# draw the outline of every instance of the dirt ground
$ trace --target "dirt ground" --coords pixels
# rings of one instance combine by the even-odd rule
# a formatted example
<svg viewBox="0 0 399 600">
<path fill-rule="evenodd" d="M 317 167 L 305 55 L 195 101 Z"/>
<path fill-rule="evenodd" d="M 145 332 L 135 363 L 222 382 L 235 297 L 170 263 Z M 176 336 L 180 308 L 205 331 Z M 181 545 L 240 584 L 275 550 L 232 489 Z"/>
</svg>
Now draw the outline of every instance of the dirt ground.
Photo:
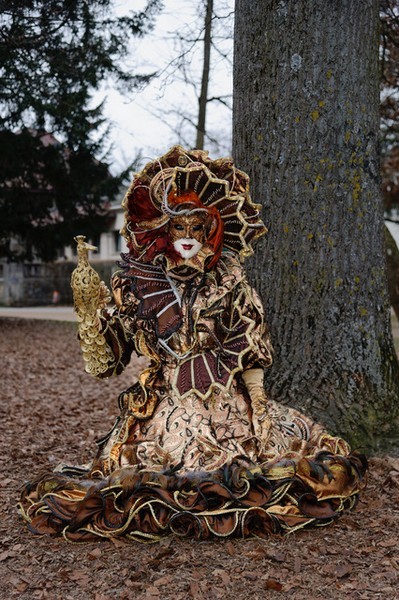
<svg viewBox="0 0 399 600">
<path fill-rule="evenodd" d="M 391 600 L 399 597 L 397 584 L 399 573 L 399 458 L 372 458 L 368 487 L 355 512 L 347 515 L 331 527 L 298 532 L 287 537 L 276 537 L 265 540 L 223 540 L 202 542 L 169 538 L 157 544 L 144 545 L 117 540 L 78 545 L 47 537 L 34 537 L 27 530 L 17 514 L 16 505 L 21 487 L 27 479 L 61 462 L 80 463 L 90 460 L 94 453 L 94 440 L 109 429 L 117 413 L 117 395 L 137 373 L 139 360 L 119 378 L 99 382 L 84 372 L 74 324 L 45 321 L 34 321 L 0 318 L 1 396 L 1 501 L 0 598 L 76 600 L 145 599 L 187 600 L 289 598 L 294 600 L 379 599 Z"/>
</svg>

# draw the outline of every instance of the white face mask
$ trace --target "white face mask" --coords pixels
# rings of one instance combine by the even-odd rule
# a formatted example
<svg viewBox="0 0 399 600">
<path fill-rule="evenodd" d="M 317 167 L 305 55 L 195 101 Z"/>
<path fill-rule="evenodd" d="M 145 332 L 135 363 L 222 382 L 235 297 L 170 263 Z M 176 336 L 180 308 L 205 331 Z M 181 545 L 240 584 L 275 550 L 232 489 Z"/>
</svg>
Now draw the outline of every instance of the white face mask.
<svg viewBox="0 0 399 600">
<path fill-rule="evenodd" d="M 180 238 L 173 242 L 174 249 L 185 259 L 193 258 L 199 251 L 202 247 L 203 244 L 197 240 L 193 238 Z"/>
</svg>

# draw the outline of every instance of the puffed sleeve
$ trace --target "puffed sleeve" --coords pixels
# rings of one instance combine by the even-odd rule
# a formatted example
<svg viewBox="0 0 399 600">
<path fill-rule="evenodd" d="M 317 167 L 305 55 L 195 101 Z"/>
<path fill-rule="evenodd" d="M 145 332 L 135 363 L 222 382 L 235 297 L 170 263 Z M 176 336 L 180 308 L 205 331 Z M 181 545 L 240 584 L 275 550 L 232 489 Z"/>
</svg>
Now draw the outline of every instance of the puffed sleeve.
<svg viewBox="0 0 399 600">
<path fill-rule="evenodd" d="M 115 304 L 114 307 L 102 310 L 100 314 L 100 332 L 104 337 L 107 344 L 111 350 L 114 360 L 110 362 L 107 370 L 99 375 L 101 377 L 107 377 L 120 374 L 129 362 L 134 348 L 134 337 L 137 330 L 137 319 L 136 314 L 138 305 L 138 301 L 131 290 L 131 281 L 117 273 L 112 277 L 112 290 Z"/>
<path fill-rule="evenodd" d="M 244 356 L 243 363 L 244 369 L 249 369 L 258 366 L 265 368 L 270 366 L 272 362 L 272 353 L 273 349 L 271 343 L 267 326 L 265 322 L 263 306 L 256 290 L 251 287 L 245 279 L 240 285 L 243 292 L 240 296 L 242 314 L 247 318 L 251 319 L 252 324 L 249 335 L 250 341 L 250 351 Z"/>
<path fill-rule="evenodd" d="M 219 267 L 220 275 L 219 289 L 223 286 L 227 291 L 222 301 L 223 310 L 221 314 L 221 321 L 217 326 L 218 336 L 224 348 L 230 349 L 237 358 L 242 370 L 258 367 L 266 368 L 272 364 L 272 347 L 264 317 L 264 310 L 260 299 L 257 293 L 248 283 L 242 264 L 232 255 L 223 258 Z"/>
</svg>

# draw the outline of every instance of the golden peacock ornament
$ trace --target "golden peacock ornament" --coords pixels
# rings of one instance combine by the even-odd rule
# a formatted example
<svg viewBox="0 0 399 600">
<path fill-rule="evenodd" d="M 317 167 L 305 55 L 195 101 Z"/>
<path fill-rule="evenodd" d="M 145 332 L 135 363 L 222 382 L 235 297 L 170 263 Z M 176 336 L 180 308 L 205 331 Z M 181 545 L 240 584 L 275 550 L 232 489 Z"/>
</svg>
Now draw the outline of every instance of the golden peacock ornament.
<svg viewBox="0 0 399 600">
<path fill-rule="evenodd" d="M 98 249 L 87 243 L 83 234 L 74 238 L 77 243 L 77 251 L 78 263 L 71 276 L 71 286 L 73 291 L 74 307 L 78 322 L 78 334 L 86 371 L 94 376 L 104 373 L 108 370 L 111 363 L 115 360 L 111 349 L 106 343 L 105 338 L 100 331 L 100 322 L 97 311 L 104 308 L 111 299 L 111 294 L 107 287 L 98 274 L 90 264 L 88 258 L 88 251 Z"/>
</svg>

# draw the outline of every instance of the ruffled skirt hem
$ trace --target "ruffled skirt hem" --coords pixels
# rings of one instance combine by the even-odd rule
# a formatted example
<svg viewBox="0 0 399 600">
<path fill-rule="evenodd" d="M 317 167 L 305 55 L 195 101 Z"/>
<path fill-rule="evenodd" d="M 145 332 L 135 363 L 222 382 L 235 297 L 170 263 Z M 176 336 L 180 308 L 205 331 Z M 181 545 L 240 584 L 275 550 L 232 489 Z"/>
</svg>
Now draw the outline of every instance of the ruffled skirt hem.
<svg viewBox="0 0 399 600">
<path fill-rule="evenodd" d="M 22 494 L 19 509 L 31 532 L 65 537 L 69 541 L 82 542 L 105 538 L 123 537 L 129 540 L 151 542 L 171 535 L 201 539 L 216 537 L 267 537 L 272 534 L 283 534 L 307 527 L 328 525 L 354 506 L 363 487 L 367 463 L 364 456 L 355 452 L 344 457 L 326 452 L 320 452 L 313 457 L 280 459 L 248 467 L 233 463 L 211 472 L 197 471 L 181 473 L 172 469 L 157 472 L 130 467 L 117 470 L 105 479 L 94 479 L 64 474 L 49 473 L 27 484 Z"/>
</svg>

